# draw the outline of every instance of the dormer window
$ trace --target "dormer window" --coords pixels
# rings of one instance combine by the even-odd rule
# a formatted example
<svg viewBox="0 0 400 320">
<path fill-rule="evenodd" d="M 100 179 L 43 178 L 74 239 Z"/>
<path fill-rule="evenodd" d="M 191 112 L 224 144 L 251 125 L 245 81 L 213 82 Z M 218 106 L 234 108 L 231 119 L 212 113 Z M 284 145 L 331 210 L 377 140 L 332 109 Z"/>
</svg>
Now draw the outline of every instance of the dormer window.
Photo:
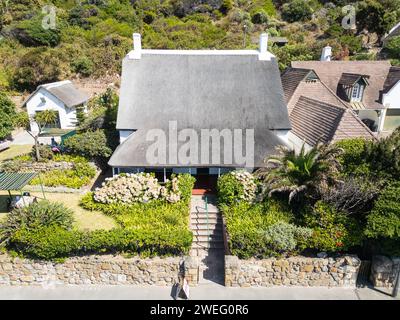
<svg viewBox="0 0 400 320">
<path fill-rule="evenodd" d="M 361 83 L 356 83 L 353 87 L 352 92 L 351 101 L 358 102 L 360 102 L 362 100 L 364 89 L 364 85 L 360 84 Z"/>
<path fill-rule="evenodd" d="M 369 75 L 352 74 L 348 73 L 343 73 L 341 78 L 339 81 L 338 91 L 338 95 L 343 99 L 349 102 L 362 102 L 366 86 L 370 84 L 368 83 Z"/>
</svg>

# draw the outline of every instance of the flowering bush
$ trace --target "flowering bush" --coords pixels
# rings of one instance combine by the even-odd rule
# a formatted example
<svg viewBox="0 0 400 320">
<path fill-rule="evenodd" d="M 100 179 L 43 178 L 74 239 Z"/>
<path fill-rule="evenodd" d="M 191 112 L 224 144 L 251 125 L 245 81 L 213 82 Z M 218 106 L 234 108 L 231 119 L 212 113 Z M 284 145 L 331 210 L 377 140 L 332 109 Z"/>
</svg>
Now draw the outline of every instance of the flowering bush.
<svg viewBox="0 0 400 320">
<path fill-rule="evenodd" d="M 218 183 L 218 192 L 219 202 L 222 204 L 232 204 L 237 202 L 241 200 L 249 202 L 254 202 L 256 198 L 257 188 L 256 178 L 250 173 L 246 171 L 233 171 L 227 174 L 226 174 L 219 178 Z"/>
<path fill-rule="evenodd" d="M 181 199 L 181 191 L 179 186 L 182 176 L 173 176 L 171 180 L 167 180 L 166 184 L 163 187 L 154 176 L 148 173 L 141 173 L 137 174 L 121 174 L 121 175 L 106 179 L 101 188 L 97 188 L 94 193 L 94 201 L 105 204 L 120 203 L 130 204 L 138 202 L 145 203 L 158 199 L 165 200 L 171 203 L 178 203 Z"/>
</svg>

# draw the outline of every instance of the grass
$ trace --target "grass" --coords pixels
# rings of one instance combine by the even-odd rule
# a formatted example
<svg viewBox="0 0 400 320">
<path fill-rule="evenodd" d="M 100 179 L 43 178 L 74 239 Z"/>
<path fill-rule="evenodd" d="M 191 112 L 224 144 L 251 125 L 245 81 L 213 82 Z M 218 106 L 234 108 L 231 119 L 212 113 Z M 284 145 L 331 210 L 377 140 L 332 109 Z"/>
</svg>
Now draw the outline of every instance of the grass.
<svg viewBox="0 0 400 320">
<path fill-rule="evenodd" d="M 2 161 L 14 158 L 18 156 L 23 155 L 30 153 L 32 146 L 30 145 L 11 145 L 10 148 L 0 152 L 0 161 Z"/>
<path fill-rule="evenodd" d="M 109 230 L 117 226 L 116 222 L 112 218 L 107 216 L 100 212 L 93 211 L 89 211 L 84 209 L 79 206 L 79 202 L 82 196 L 81 194 L 74 194 L 52 193 L 46 193 L 46 197 L 49 201 L 60 202 L 66 206 L 74 211 L 74 215 L 76 227 L 81 230 L 97 230 L 102 229 Z M 0 221 L 6 217 L 7 213 L 7 201 L 8 193 L 4 191 L 0 191 Z M 32 195 L 37 196 L 41 198 L 43 197 L 41 193 L 31 193 Z M 19 193 L 14 192 L 13 194 L 17 195 Z"/>
</svg>

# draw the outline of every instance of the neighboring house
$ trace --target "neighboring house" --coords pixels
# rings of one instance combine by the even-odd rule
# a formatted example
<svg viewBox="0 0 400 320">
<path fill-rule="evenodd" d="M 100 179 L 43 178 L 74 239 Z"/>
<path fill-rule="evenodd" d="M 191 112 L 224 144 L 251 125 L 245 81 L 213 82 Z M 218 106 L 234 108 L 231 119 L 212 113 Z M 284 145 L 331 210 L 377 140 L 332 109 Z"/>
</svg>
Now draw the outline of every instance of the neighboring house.
<svg viewBox="0 0 400 320">
<path fill-rule="evenodd" d="M 374 139 L 374 135 L 367 126 L 363 123 L 352 109 L 344 102 L 324 83 L 319 78 L 313 70 L 305 69 L 289 68 L 282 76 L 282 81 L 288 108 L 289 115 L 292 126 L 292 131 L 288 134 L 289 145 L 298 151 L 304 143 L 307 150 L 319 142 L 326 143 L 330 143 L 349 138 L 362 137 L 369 139 Z"/>
<path fill-rule="evenodd" d="M 385 120 L 383 126 L 383 130 L 392 130 L 400 126 L 400 67 L 391 67 L 387 78 L 384 84 L 384 89 L 382 95 L 382 103 L 386 109 L 384 110 Z"/>
<path fill-rule="evenodd" d="M 392 28 L 385 36 L 383 39 L 383 45 L 385 45 L 388 40 L 394 37 L 399 36 L 400 36 L 400 22 Z"/>
<path fill-rule="evenodd" d="M 148 171 L 170 173 L 188 172 L 192 174 L 217 175 L 235 168 L 251 169 L 263 166 L 265 157 L 274 152 L 277 145 L 284 144 L 291 128 L 283 93 L 278 65 L 275 58 L 267 49 L 268 36 L 264 33 L 260 38 L 260 50 L 142 50 L 140 35 L 134 34 L 134 49 L 123 59 L 121 88 L 117 124 L 121 143 L 112 156 L 109 162 L 115 173 Z M 216 143 L 225 141 L 220 137 L 236 129 L 242 130 L 244 141 L 245 130 L 254 130 L 254 165 L 249 167 L 234 156 L 231 163 L 226 163 L 225 148 L 217 148 L 217 154 L 212 150 Z M 194 129 L 194 134 L 200 138 L 204 131 L 214 130 L 216 134 L 211 137 L 209 146 L 201 141 L 198 152 L 209 157 L 193 157 L 190 162 L 171 157 L 171 151 L 179 149 L 186 144 L 186 139 L 175 141 L 177 132 L 183 133 L 182 129 Z M 167 133 L 166 162 L 155 164 L 148 159 L 147 152 L 154 141 L 149 141 L 148 135 L 155 130 Z M 244 155 L 249 145 L 243 141 Z M 240 141 L 234 140 L 233 147 L 237 146 Z M 216 160 L 212 159 L 211 155 L 216 156 Z"/>
<path fill-rule="evenodd" d="M 312 72 L 314 78 L 313 81 L 320 83 L 315 85 L 308 97 L 319 100 L 321 95 L 326 99 L 321 101 L 331 103 L 333 99 L 340 100 L 340 104 L 353 110 L 364 123 L 375 133 L 385 135 L 391 133 L 396 127 L 400 126 L 400 105 L 398 81 L 400 81 L 398 68 L 392 67 L 389 61 L 331 61 L 328 59 L 325 61 L 296 61 L 291 63 L 291 68 L 287 69 L 283 77 L 289 78 L 284 85 L 285 92 L 291 92 L 299 85 L 300 91 L 294 94 L 295 99 L 304 90 L 309 90 L 303 88 L 307 79 L 301 78 L 302 73 Z M 289 100 L 287 96 L 289 111 L 294 102 Z M 294 84 L 291 83 L 294 74 L 298 77 Z M 326 95 L 326 89 L 329 89 L 330 94 Z M 319 85 L 322 89 L 318 88 Z"/>
<path fill-rule="evenodd" d="M 58 114 L 58 121 L 54 124 L 49 124 L 48 127 L 53 127 L 63 129 L 74 129 L 77 124 L 77 112 L 87 112 L 86 108 L 89 97 L 84 93 L 78 90 L 72 83 L 73 82 L 67 80 L 38 86 L 38 87 L 28 98 L 24 103 L 27 109 L 28 115 L 32 118 L 37 113 L 46 110 L 55 110 Z M 36 132 L 40 131 L 39 130 L 37 125 L 33 120 L 31 123 L 31 131 Z"/>
</svg>

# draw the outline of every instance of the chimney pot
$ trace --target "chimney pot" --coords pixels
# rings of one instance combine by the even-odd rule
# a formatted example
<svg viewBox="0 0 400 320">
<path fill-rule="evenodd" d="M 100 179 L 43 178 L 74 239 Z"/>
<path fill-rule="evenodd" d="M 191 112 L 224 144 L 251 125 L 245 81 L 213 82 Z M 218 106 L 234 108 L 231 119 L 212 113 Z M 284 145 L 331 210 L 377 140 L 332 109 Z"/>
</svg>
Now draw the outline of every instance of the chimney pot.
<svg viewBox="0 0 400 320">
<path fill-rule="evenodd" d="M 327 47 L 324 47 L 322 51 L 321 58 L 320 60 L 323 61 L 331 61 L 332 53 L 332 48 L 329 46 L 325 46 Z"/>
<path fill-rule="evenodd" d="M 134 33 L 133 36 L 133 50 L 129 55 L 131 59 L 141 59 L 141 52 L 142 48 L 141 41 L 141 35 L 138 33 Z"/>
<path fill-rule="evenodd" d="M 267 33 L 263 33 L 260 35 L 259 46 L 259 59 L 262 60 L 269 60 L 268 45 L 268 35 Z"/>
</svg>

